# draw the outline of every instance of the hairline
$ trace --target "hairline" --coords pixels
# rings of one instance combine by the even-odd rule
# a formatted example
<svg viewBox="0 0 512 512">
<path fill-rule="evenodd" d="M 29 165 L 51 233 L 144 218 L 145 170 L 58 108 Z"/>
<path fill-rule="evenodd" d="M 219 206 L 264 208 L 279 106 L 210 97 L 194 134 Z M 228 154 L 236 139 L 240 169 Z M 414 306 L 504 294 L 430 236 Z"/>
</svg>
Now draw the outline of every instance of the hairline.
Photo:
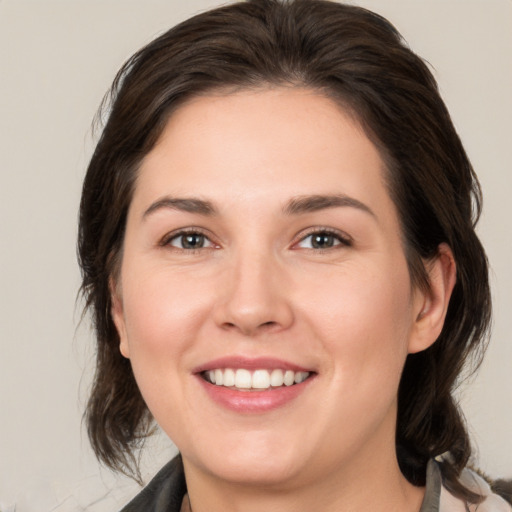
<svg viewBox="0 0 512 512">
<path fill-rule="evenodd" d="M 263 78 L 256 82 L 215 84 L 187 94 L 179 98 L 173 105 L 161 113 L 162 122 L 155 126 L 148 132 L 147 137 L 156 136 L 154 142 L 135 164 L 133 170 L 135 176 L 133 180 L 129 199 L 123 219 L 122 234 L 118 250 L 111 253 L 111 271 L 108 279 L 113 281 L 115 292 L 120 291 L 120 279 L 124 248 L 124 242 L 128 213 L 131 206 L 141 169 L 147 156 L 162 140 L 162 136 L 172 117 L 180 110 L 199 98 L 218 97 L 226 97 L 238 94 L 248 93 L 258 93 L 277 90 L 301 90 L 312 93 L 331 101 L 341 114 L 349 117 L 375 147 L 381 159 L 381 170 L 382 182 L 387 191 L 394 206 L 399 224 L 401 245 L 406 259 L 412 292 L 417 288 L 423 291 L 428 290 L 429 286 L 427 273 L 423 262 L 408 240 L 405 230 L 405 226 L 396 196 L 396 191 L 393 185 L 397 178 L 398 171 L 393 169 L 400 163 L 394 161 L 388 150 L 376 135 L 362 113 L 358 111 L 356 106 L 343 93 L 332 86 L 324 85 L 316 86 L 300 80 L 270 80 Z"/>
</svg>

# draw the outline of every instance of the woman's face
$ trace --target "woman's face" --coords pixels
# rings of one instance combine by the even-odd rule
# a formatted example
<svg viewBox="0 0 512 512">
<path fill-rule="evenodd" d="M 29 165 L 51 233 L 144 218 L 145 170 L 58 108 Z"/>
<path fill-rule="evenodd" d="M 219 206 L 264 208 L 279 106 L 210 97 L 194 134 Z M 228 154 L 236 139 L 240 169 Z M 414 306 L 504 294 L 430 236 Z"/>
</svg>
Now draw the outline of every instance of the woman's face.
<svg viewBox="0 0 512 512">
<path fill-rule="evenodd" d="M 121 352 L 130 359 L 138 385 L 153 416 L 182 452 L 186 469 L 231 481 L 269 483 L 304 482 L 393 452 L 399 378 L 408 353 L 422 348 L 417 326 L 426 297 L 411 288 L 397 214 L 384 183 L 384 166 L 378 152 L 355 121 L 331 100 L 305 89 L 280 88 L 194 98 L 173 114 L 157 145 L 143 161 L 128 216 L 120 276 L 115 292 L 113 314 L 121 338 Z"/>
</svg>

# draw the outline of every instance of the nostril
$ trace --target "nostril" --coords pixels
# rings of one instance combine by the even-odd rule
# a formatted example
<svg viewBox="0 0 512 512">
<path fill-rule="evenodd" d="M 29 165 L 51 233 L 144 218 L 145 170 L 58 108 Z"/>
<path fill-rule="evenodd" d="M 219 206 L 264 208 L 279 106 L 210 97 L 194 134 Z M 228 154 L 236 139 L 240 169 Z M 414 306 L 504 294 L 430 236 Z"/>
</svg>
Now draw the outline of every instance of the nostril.
<svg viewBox="0 0 512 512">
<path fill-rule="evenodd" d="M 239 325 L 233 322 L 225 322 L 222 324 L 222 328 L 229 331 L 234 330 L 240 331 L 247 335 L 252 335 L 263 332 L 271 331 L 279 327 L 279 323 L 274 321 L 269 321 L 257 325 L 253 327 L 248 325 Z"/>
</svg>

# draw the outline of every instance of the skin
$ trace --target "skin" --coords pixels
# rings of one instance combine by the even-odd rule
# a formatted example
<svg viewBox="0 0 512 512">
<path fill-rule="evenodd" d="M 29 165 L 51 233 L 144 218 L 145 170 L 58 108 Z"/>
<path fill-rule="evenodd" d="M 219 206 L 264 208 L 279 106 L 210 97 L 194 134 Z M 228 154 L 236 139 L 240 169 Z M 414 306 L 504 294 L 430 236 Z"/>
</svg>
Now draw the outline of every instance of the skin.
<svg viewBox="0 0 512 512">
<path fill-rule="evenodd" d="M 385 168 L 378 152 L 354 119 L 329 99 L 307 89 L 279 88 L 198 97 L 181 106 L 171 117 L 157 145 L 143 161 L 128 216 L 120 278 L 113 286 L 113 316 L 121 339 L 120 350 L 131 362 L 137 382 L 152 414 L 182 453 L 193 512 L 272 510 L 287 511 L 419 510 L 424 491 L 409 484 L 399 471 L 394 447 L 398 384 L 407 353 L 425 350 L 440 333 L 456 275 L 451 250 L 441 245 L 438 258 L 428 265 L 432 288 L 427 294 L 412 288 L 405 257 L 397 212 L 384 183 Z M 314 371 L 316 375 L 300 395 L 280 408 L 258 414 L 242 414 L 223 408 L 208 397 L 193 370 L 208 361 L 230 355 L 280 358 Z M 369 210 L 349 204 L 296 213 L 282 212 L 292 199 L 311 195 L 345 195 L 363 204 Z M 212 216 L 154 204 L 166 197 L 208 200 L 217 212 Z M 178 231 L 187 227 L 206 235 L 203 248 L 184 249 Z M 313 248 L 310 230 L 336 232 L 331 248 Z"/>
</svg>

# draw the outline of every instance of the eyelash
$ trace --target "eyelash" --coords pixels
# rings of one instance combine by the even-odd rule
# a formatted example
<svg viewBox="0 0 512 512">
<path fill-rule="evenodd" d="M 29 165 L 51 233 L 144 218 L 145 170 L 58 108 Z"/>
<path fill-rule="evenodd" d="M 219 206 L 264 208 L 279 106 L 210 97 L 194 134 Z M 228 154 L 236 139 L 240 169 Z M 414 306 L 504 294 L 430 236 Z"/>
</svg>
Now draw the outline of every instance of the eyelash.
<svg viewBox="0 0 512 512">
<path fill-rule="evenodd" d="M 212 249 L 216 245 L 202 229 L 198 228 L 189 228 L 167 234 L 158 244 L 162 247 L 172 247 L 173 249 L 191 254 L 195 254 L 206 249 Z M 315 252 L 324 252 L 334 250 L 338 247 L 349 247 L 353 245 L 352 239 L 344 233 L 331 228 L 321 227 L 315 227 L 306 232 L 301 234 L 297 241 L 293 243 L 292 248 L 293 249 L 310 237 L 317 235 L 325 235 L 333 237 L 338 243 L 330 247 L 324 249 L 311 247 L 303 249 Z M 171 242 L 187 235 L 201 235 L 212 245 L 208 247 L 190 248 L 189 249 L 171 246 Z"/>
<path fill-rule="evenodd" d="M 303 248 L 306 250 L 316 252 L 324 252 L 344 247 L 350 247 L 353 245 L 353 241 L 351 237 L 344 233 L 340 231 L 331 228 L 323 227 L 317 227 L 311 228 L 305 233 L 301 233 L 299 238 L 297 242 L 294 242 L 293 247 L 295 247 L 302 242 L 309 238 L 315 235 L 324 235 L 331 236 L 339 242 L 331 247 L 326 248 L 322 249 L 318 248 Z"/>
<path fill-rule="evenodd" d="M 199 235 L 204 237 L 212 246 L 216 245 L 210 238 L 202 229 L 198 228 L 189 228 L 166 234 L 159 244 L 162 247 L 170 247 L 178 251 L 186 252 L 190 254 L 194 254 L 198 253 L 203 250 L 207 249 L 211 249 L 214 247 L 202 247 L 189 249 L 171 246 L 171 241 L 190 235 Z"/>
</svg>

